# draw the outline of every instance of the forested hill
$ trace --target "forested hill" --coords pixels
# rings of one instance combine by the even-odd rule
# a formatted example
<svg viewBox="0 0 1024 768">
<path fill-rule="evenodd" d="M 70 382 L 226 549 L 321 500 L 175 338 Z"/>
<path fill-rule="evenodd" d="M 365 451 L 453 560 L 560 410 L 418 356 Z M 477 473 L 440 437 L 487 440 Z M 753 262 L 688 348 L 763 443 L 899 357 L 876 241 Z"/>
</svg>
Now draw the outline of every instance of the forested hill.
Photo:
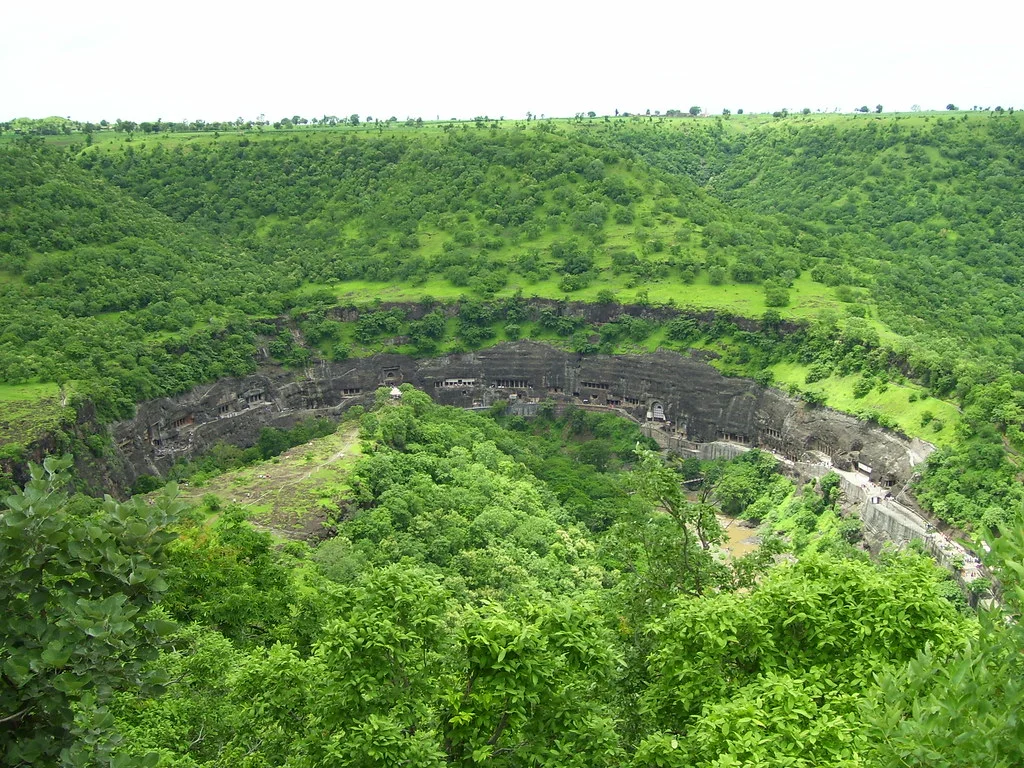
<svg viewBox="0 0 1024 768">
<path fill-rule="evenodd" d="M 773 123 L 735 131 L 724 121 L 613 122 L 534 129 L 453 130 L 439 139 L 425 134 L 369 137 L 359 134 L 191 151 L 158 148 L 142 158 L 135 153 L 83 162 L 172 217 L 224 232 L 256 233 L 276 250 L 306 248 L 322 257 L 344 255 L 343 263 L 309 265 L 311 279 L 408 279 L 462 266 L 466 279 L 488 277 L 492 286 L 532 270 L 505 257 L 495 274 L 493 254 L 509 243 L 551 245 L 543 233 L 605 234 L 605 250 L 613 253 L 614 224 L 630 225 L 633 255 L 652 257 L 653 265 L 621 264 L 643 277 L 681 278 L 724 267 L 723 281 L 758 285 L 769 279 L 786 284 L 806 270 L 815 281 L 840 290 L 838 299 L 877 305 L 879 319 L 897 333 L 943 338 L 1016 361 L 1024 341 L 1024 312 L 1014 293 L 1024 276 L 1018 255 L 1024 241 L 1024 204 L 1019 195 L 1024 130 L 1017 116 L 922 118 L 918 117 Z M 446 260 L 420 239 L 442 232 L 468 251 Z M 668 174 L 655 174 L 627 159 L 634 154 Z M 690 234 L 660 230 L 658 225 L 690 227 Z"/>
<path fill-rule="evenodd" d="M 580 354 L 693 350 L 725 372 L 783 388 L 812 408 L 823 401 L 940 445 L 912 491 L 928 510 L 988 544 L 992 578 L 970 581 L 973 598 L 994 590 L 996 603 L 974 614 L 951 578 L 919 551 L 866 553 L 859 519 L 841 510 L 843 479 L 835 472 L 797 486 L 770 455 L 755 448 L 728 462 L 660 456 L 632 421 L 548 401 L 527 421 L 499 403 L 486 414 L 440 406 L 408 383 L 380 389 L 346 411 L 341 432 L 325 420 L 260 431 L 252 448 L 216 443 L 207 454 L 171 467 L 198 506 L 186 508 L 171 483 L 159 498 L 103 499 L 73 493 L 72 458 L 51 455 L 22 483 L 0 470 L 0 767 L 233 768 L 368 766 L 630 766 L 634 768 L 1019 766 L 1024 729 L 1024 485 L 1021 481 L 1024 415 L 1020 285 L 1020 115 L 808 116 L 446 123 L 192 133 L 105 131 L 47 137 L 0 137 L 0 469 L 25 465 L 29 448 L 103 463 L 116 449 L 103 422 L 126 416 L 138 401 L 256 370 L 257 360 L 292 368 L 386 351 L 433 357 L 519 337 L 541 340 Z M 722 551 L 740 516 L 760 526 L 755 552 Z M 327 437 L 298 451 L 281 451 L 315 434 Z M 145 475 L 135 490 L 151 490 L 164 480 Z"/>
<path fill-rule="evenodd" d="M 682 284 L 761 285 L 770 280 L 785 288 L 802 275 L 826 287 L 821 302 L 868 313 L 893 331 L 943 351 L 967 346 L 979 354 L 1016 361 L 1024 338 L 1024 311 L 1013 294 L 1024 276 L 1018 256 L 1024 234 L 1020 195 L 1021 118 L 1006 113 L 995 116 L 796 117 L 763 123 L 739 119 L 504 123 L 478 128 L 307 131 L 235 136 L 145 136 L 145 140 L 96 142 L 74 158 L 87 174 L 58 181 L 45 175 L 56 160 L 36 164 L 30 178 L 15 171 L 5 189 L 20 189 L 0 247 L 6 272 L 18 274 L 31 255 L 98 243 L 88 211 L 105 201 L 119 206 L 117 193 L 95 185 L 101 178 L 173 220 L 232 243 L 234 260 L 251 253 L 299 282 L 333 284 L 344 280 L 426 281 L 436 277 L 484 293 L 521 288 L 573 293 L 587 286 L 625 287 L 614 275 L 632 275 L 658 297 L 728 307 L 727 292 L 685 291 Z M 22 217 L 35 203 L 76 211 L 55 221 Z M 571 263 L 552 247 L 574 238 L 582 243 L 582 257 Z M 108 284 L 106 306 L 129 307 Z M 594 270 L 592 279 L 544 281 Z M 28 273 L 36 282 L 47 277 L 45 263 Z"/>
<path fill-rule="evenodd" d="M 1024 250 L 1024 201 L 1018 193 L 1022 184 L 1024 136 L 1021 120 L 997 114 L 980 118 L 966 115 L 942 117 L 871 117 L 824 121 L 814 118 L 779 121 L 746 132 L 689 122 L 682 131 L 658 126 L 617 133 L 620 142 L 654 165 L 692 178 L 724 203 L 767 214 L 816 239 L 807 252 L 826 260 L 816 265 L 817 278 L 830 285 L 868 288 L 886 324 L 899 333 L 947 335 L 1013 361 L 1020 368 L 1024 335 L 1024 308 L 1018 298 L 1024 274 L 1020 253 Z"/>
<path fill-rule="evenodd" d="M 1021 278 L 1021 116 L 1005 113 L 960 115 L 649 118 L 413 125 L 383 124 L 344 128 L 191 134 L 101 132 L 50 141 L 11 136 L 0 143 L 0 374 L 8 386 L 0 396 L 16 400 L 20 388 L 51 382 L 94 403 L 105 418 L 126 415 L 136 401 L 251 370 L 258 337 L 278 360 L 298 366 L 312 355 L 367 354 L 395 344 L 412 354 L 466 348 L 521 335 L 550 339 L 583 352 L 693 345 L 709 347 L 729 372 L 754 375 L 948 445 L 975 435 L 997 450 L 949 466 L 952 476 L 980 463 L 1004 487 L 1016 470 L 1001 448 L 1021 445 L 1024 306 L 1016 298 Z M 531 296 L 644 306 L 669 304 L 764 320 L 765 334 L 742 333 L 735 325 L 653 327 L 630 321 L 592 328 L 574 318 L 524 316 L 521 301 Z M 369 309 L 380 298 L 456 306 L 425 325 L 410 325 L 401 313 L 373 318 L 357 329 L 332 322 L 331 307 L 355 304 Z M 937 419 L 934 410 L 883 396 L 889 384 L 911 387 L 909 400 L 936 395 L 957 403 L 963 413 Z M 979 492 L 979 480 L 945 516 L 974 519 L 1000 494 Z M 780 318 L 807 323 L 787 344 L 774 332 Z M 301 333 L 282 332 L 277 319 L 290 313 Z"/>
</svg>

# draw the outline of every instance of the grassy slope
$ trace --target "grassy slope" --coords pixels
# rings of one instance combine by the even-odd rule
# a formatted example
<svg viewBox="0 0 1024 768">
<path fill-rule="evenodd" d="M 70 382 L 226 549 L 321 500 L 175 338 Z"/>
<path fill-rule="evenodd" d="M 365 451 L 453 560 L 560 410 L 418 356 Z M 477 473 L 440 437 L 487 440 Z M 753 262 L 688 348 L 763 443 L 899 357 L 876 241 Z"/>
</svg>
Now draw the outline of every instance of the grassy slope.
<svg viewBox="0 0 1024 768">
<path fill-rule="evenodd" d="M 75 418 L 73 412 L 61 404 L 58 385 L 51 383 L 36 383 L 23 385 L 10 385 L 0 384 L 0 445 L 16 441 L 22 444 L 28 444 L 60 426 L 66 420 Z"/>
<path fill-rule="evenodd" d="M 928 396 L 925 389 L 911 383 L 901 384 L 889 382 L 883 392 L 876 388 L 863 397 L 857 398 L 853 393 L 854 386 L 860 379 L 860 375 L 832 376 L 809 385 L 804 382 L 810 366 L 786 362 L 773 365 L 771 369 L 778 386 L 795 385 L 803 390 L 824 395 L 829 406 L 853 414 L 870 410 L 892 416 L 905 433 L 939 445 L 949 445 L 956 441 L 955 429 L 960 420 L 960 409 L 951 402 Z M 924 423 L 922 418 L 928 412 L 934 418 Z"/>
<path fill-rule="evenodd" d="M 602 290 L 611 290 L 621 304 L 635 303 L 643 294 L 653 304 L 672 304 L 681 308 L 712 309 L 745 317 L 761 317 L 767 309 L 763 286 L 751 284 L 730 284 L 715 286 L 709 283 L 706 274 L 702 274 L 692 283 L 683 283 L 677 280 L 655 281 L 638 286 L 630 285 L 629 275 L 613 275 L 608 264 L 597 261 L 602 276 L 588 287 L 568 294 L 559 288 L 558 279 L 551 278 L 533 283 L 514 275 L 503 289 L 495 293 L 496 297 L 509 297 L 521 290 L 523 297 L 581 301 L 594 301 Z M 308 294 L 323 289 L 332 290 L 341 303 L 360 303 L 379 298 L 385 301 L 420 301 L 424 296 L 452 302 L 471 293 L 439 277 L 418 285 L 406 282 L 378 283 L 363 281 L 343 281 L 331 285 L 307 284 L 301 291 Z M 782 317 L 793 320 L 814 318 L 824 308 L 842 308 L 833 289 L 812 281 L 808 275 L 796 279 L 790 294 L 790 305 L 777 309 Z M 886 332 L 893 335 L 883 324 L 877 323 L 884 340 Z"/>
<path fill-rule="evenodd" d="M 592 301 L 600 290 L 611 290 L 623 302 L 635 301 L 644 290 L 652 302 L 713 309 L 750 317 L 759 317 L 765 309 L 763 288 L 753 284 L 709 285 L 705 271 L 690 285 L 673 278 L 649 281 L 636 286 L 628 275 L 612 275 L 607 259 L 598 258 L 599 279 L 569 298 Z M 910 403 L 895 384 L 884 395 L 874 392 L 860 401 L 850 395 L 853 380 L 829 379 L 817 384 L 834 406 L 849 410 L 874 407 L 897 418 L 906 431 L 942 442 L 951 437 L 951 425 L 957 420 L 954 407 L 937 401 Z M 782 120 L 765 115 L 734 115 L 728 118 L 676 119 L 660 121 L 666 131 L 721 130 L 736 136 L 763 130 L 787 131 L 805 125 L 831 125 L 846 129 L 872 122 L 885 125 L 892 115 L 794 115 Z M 451 301 L 468 292 L 438 277 L 424 283 L 347 281 L 324 286 L 309 283 L 301 288 L 302 293 L 326 286 L 343 302 L 373 300 L 417 300 L 425 296 Z M 638 219 L 648 218 L 649 226 L 639 233 L 639 227 L 609 223 L 605 228 L 606 246 L 636 247 L 640 238 L 661 237 L 671 241 L 682 220 L 664 213 L 652 213 L 660 191 L 656 189 L 635 204 Z M 843 315 L 845 308 L 834 289 L 812 281 L 805 272 L 795 283 L 790 295 L 790 305 L 779 309 L 781 316 L 794 319 L 812 318 L 823 309 L 836 309 Z M 130 145 L 139 151 L 193 144 L 231 144 L 236 136 L 204 134 L 136 135 Z M 344 134 L 372 140 L 379 132 L 372 126 L 249 132 L 243 137 L 250 142 L 272 142 L 299 136 Z M 555 277 L 532 283 L 514 274 L 497 296 L 506 296 L 522 289 L 524 295 L 558 299 L 566 298 Z M 383 132 L 388 136 L 402 135 L 439 141 L 450 129 L 448 123 L 426 123 L 421 129 L 397 124 Z M 430 258 L 439 254 L 448 233 L 424 227 L 419 231 L 421 246 L 414 252 Z M 580 123 L 570 120 L 549 121 L 565 134 L 606 130 L 609 124 L 599 118 Z M 506 259 L 525 247 L 546 247 L 557 235 L 546 232 L 534 241 L 506 245 L 494 255 Z M 124 135 L 106 132 L 95 134 L 96 150 L 115 151 L 129 143 Z M 796 366 L 777 366 L 774 372 L 781 383 L 802 383 L 803 372 Z M 939 434 L 920 427 L 920 414 L 929 409 L 947 425 Z M 922 126 L 939 115 L 922 113 L 897 117 L 907 126 Z M 7 394 L 26 403 L 45 399 L 31 386 Z M 869 321 L 885 342 L 897 336 L 872 313 Z M 49 141 L 59 144 L 80 143 L 80 137 L 52 137 Z M 270 228 L 279 217 L 261 219 L 257 233 Z M 698 259 L 707 254 L 698 242 L 687 247 Z M 499 131 L 511 130 L 522 123 L 515 121 L 501 122 Z M 969 120 L 987 119 L 985 115 L 968 115 Z M 693 226 L 693 236 L 699 239 L 701 227 Z M 656 337 L 647 346 L 655 346 Z"/>
<path fill-rule="evenodd" d="M 316 536 L 322 529 L 324 521 L 337 515 L 341 502 L 349 495 L 345 478 L 350 467 L 362 454 L 358 436 L 359 426 L 356 421 L 342 424 L 336 433 L 293 448 L 274 458 L 217 476 L 203 483 L 194 482 L 181 488 L 181 498 L 195 504 L 211 495 L 224 504 L 236 504 L 246 508 L 252 521 L 288 537 Z"/>
</svg>

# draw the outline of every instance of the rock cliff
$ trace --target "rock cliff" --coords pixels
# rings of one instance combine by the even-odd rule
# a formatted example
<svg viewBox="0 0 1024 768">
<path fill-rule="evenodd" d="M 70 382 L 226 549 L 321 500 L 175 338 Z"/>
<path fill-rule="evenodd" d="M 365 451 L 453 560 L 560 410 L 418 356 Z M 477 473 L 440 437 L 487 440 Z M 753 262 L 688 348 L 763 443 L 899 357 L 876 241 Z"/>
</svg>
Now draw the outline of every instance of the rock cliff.
<svg viewBox="0 0 1024 768">
<path fill-rule="evenodd" d="M 826 453 L 837 467 L 861 471 L 882 486 L 905 482 L 932 447 L 829 409 L 811 406 L 749 380 L 725 377 L 706 363 L 670 351 L 641 355 L 578 355 L 537 342 L 519 341 L 469 353 L 419 359 L 391 354 L 331 363 L 321 362 L 300 372 L 268 366 L 242 379 L 225 379 L 171 398 L 163 398 L 139 404 L 135 418 L 111 425 L 117 464 L 128 483 L 140 474 L 163 474 L 178 459 L 198 454 L 220 440 L 244 447 L 255 443 L 263 426 L 287 427 L 312 416 L 335 417 L 352 405 L 371 403 L 375 389 L 407 382 L 430 394 L 439 403 L 463 407 L 486 406 L 501 401 L 526 402 L 552 399 L 622 409 L 638 419 L 659 422 L 663 431 L 689 442 L 725 441 L 768 448 L 796 460 L 811 452 Z"/>
</svg>

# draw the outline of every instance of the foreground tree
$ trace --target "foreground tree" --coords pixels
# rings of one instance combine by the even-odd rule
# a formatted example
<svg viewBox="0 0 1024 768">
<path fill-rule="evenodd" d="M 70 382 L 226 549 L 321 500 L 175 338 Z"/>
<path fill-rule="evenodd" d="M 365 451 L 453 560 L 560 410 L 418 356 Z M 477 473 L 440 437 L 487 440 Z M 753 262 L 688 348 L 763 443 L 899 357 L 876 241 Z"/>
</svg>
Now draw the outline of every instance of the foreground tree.
<svg viewBox="0 0 1024 768">
<path fill-rule="evenodd" d="M 1020 765 L 1024 726 L 1020 713 L 1024 707 L 1024 629 L 1019 622 L 1024 605 L 1024 520 L 1019 519 L 1001 529 L 1001 536 L 993 541 L 991 559 L 998 567 L 1004 606 L 981 611 L 979 636 L 970 638 L 963 649 L 950 659 L 933 648 L 927 648 L 905 666 L 882 678 L 864 710 L 873 764 L 880 766 L 899 765 L 909 768 L 969 768 L 980 765 L 1003 768 Z"/>
<path fill-rule="evenodd" d="M 50 765 L 80 766 L 106 764 L 115 738 L 109 729 L 112 719 L 103 706 L 113 691 L 127 687 L 157 691 L 161 675 L 145 668 L 157 655 L 157 639 L 174 626 L 152 608 L 166 587 L 161 571 L 166 543 L 173 537 L 166 529 L 182 508 L 170 495 L 151 507 L 138 500 L 120 505 L 108 497 L 98 512 L 78 513 L 68 502 L 66 473 L 72 459 L 49 457 L 41 466 L 31 465 L 31 479 L 23 490 L 6 499 L 0 515 L 0 704 L 0 764 L 7 766 Z"/>
<path fill-rule="evenodd" d="M 445 748 L 449 762 L 460 765 L 486 764 L 492 766 L 538 765 L 591 767 L 621 764 L 622 757 L 610 708 L 611 680 L 617 661 L 608 629 L 601 626 L 599 612 L 590 606 L 562 600 L 513 612 L 493 604 L 469 615 L 459 633 L 460 673 L 457 687 L 450 691 L 442 720 Z"/>
<path fill-rule="evenodd" d="M 661 557 L 648 558 L 651 571 L 663 574 L 672 574 L 672 578 L 664 586 L 664 598 L 669 599 L 678 594 L 700 595 L 706 588 L 717 586 L 716 579 L 722 579 L 721 569 L 708 554 L 710 547 L 721 540 L 722 532 L 715 516 L 715 510 L 703 495 L 698 503 L 689 502 L 684 494 L 681 476 L 663 463 L 659 455 L 652 451 L 638 448 L 639 465 L 635 480 L 640 495 L 655 506 L 654 512 L 642 512 L 652 527 L 661 523 L 662 533 L 655 537 L 659 544 L 668 544 L 667 551 L 660 551 Z"/>
<path fill-rule="evenodd" d="M 907 662 L 922 648 L 931 647 L 938 664 L 955 648 L 966 623 L 939 591 L 936 568 L 922 556 L 889 556 L 881 565 L 818 555 L 774 570 L 750 593 L 722 593 L 697 599 L 679 599 L 665 618 L 647 627 L 656 644 L 648 659 L 650 683 L 639 701 L 650 734 L 640 744 L 632 765 L 722 768 L 726 766 L 862 766 L 861 756 L 869 745 L 857 709 L 876 674 Z M 897 759 L 879 765 L 903 765 Z"/>
</svg>

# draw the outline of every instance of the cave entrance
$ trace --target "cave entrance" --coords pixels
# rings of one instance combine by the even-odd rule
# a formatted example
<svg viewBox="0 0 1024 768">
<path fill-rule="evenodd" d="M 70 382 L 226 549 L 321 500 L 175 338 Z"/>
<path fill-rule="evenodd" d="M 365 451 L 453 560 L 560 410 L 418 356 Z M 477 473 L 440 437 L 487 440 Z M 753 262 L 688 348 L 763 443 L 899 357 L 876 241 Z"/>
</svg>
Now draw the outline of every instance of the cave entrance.
<svg viewBox="0 0 1024 768">
<path fill-rule="evenodd" d="M 663 404 L 657 401 L 653 401 L 647 414 L 647 419 L 653 421 L 658 421 L 662 422 L 666 421 L 665 410 Z"/>
</svg>

